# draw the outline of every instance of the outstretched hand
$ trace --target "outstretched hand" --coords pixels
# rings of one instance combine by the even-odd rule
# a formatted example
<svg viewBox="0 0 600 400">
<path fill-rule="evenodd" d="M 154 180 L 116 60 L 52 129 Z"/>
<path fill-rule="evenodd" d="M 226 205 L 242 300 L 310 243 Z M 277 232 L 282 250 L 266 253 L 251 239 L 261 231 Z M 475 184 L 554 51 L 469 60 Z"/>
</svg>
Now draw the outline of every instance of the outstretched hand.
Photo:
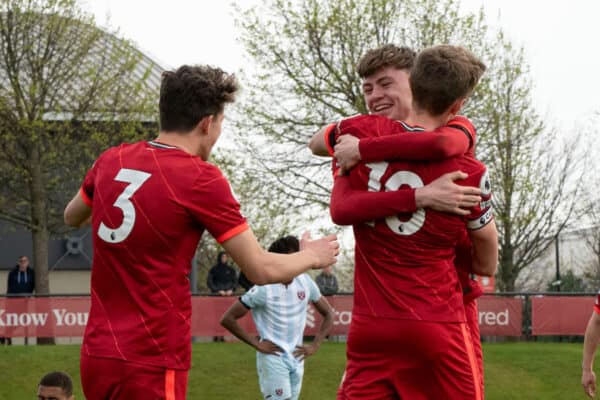
<svg viewBox="0 0 600 400">
<path fill-rule="evenodd" d="M 319 239 L 311 240 L 309 232 L 305 232 L 302 236 L 300 243 L 300 249 L 308 251 L 315 255 L 317 260 L 316 265 L 312 268 L 320 269 L 335 264 L 337 255 L 339 254 L 339 244 L 337 240 L 337 236 L 335 234 L 329 235 Z"/>
<path fill-rule="evenodd" d="M 467 178 L 469 174 L 459 171 L 455 171 L 441 176 L 427 185 L 416 190 L 415 197 L 418 208 L 430 208 L 437 211 L 452 213 L 464 216 L 470 214 L 469 209 L 477 205 L 481 200 L 481 191 L 478 187 L 473 187 L 457 185 L 454 181 Z"/>
</svg>

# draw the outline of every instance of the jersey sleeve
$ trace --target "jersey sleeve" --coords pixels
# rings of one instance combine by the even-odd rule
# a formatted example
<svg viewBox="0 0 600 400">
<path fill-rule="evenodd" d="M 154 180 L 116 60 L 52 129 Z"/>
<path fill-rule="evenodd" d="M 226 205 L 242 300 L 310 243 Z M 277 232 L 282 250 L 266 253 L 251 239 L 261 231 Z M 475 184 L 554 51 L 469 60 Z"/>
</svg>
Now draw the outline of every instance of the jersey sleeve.
<svg viewBox="0 0 600 400">
<path fill-rule="evenodd" d="M 204 169 L 201 178 L 196 181 L 192 190 L 192 195 L 189 201 L 189 210 L 195 217 L 208 231 L 215 239 L 219 244 L 233 237 L 249 228 L 245 218 L 241 215 L 239 204 L 233 195 L 229 183 L 218 168 L 213 166 Z"/>
<path fill-rule="evenodd" d="M 333 157 L 334 151 L 334 147 L 336 143 L 337 138 L 336 133 L 337 135 L 337 124 L 335 123 L 327 126 L 324 130 L 324 139 L 327 150 L 329 154 L 329 155 Z"/>
<path fill-rule="evenodd" d="M 240 301 L 241 301 L 243 305 L 250 309 L 264 306 L 266 303 L 266 289 L 264 286 L 254 285 L 250 290 L 240 297 Z"/>
<path fill-rule="evenodd" d="M 397 129 L 393 124 L 401 125 L 398 121 L 390 120 L 389 132 L 381 132 L 377 135 L 371 135 L 360 139 L 359 150 L 362 162 L 371 162 L 396 159 L 415 160 L 437 160 L 465 154 L 474 154 L 475 128 L 466 117 L 457 116 L 446 125 L 438 128 L 432 132 L 414 132 L 399 135 L 395 134 Z"/>
<path fill-rule="evenodd" d="M 466 217 L 467 223 L 467 229 L 474 230 L 480 229 L 487 225 L 493 219 L 492 196 L 492 190 L 488 172 L 486 168 L 484 167 L 476 173 L 472 174 L 473 178 L 477 180 L 476 182 L 470 182 L 468 183 L 479 187 L 481 191 L 481 202 L 470 210 L 472 212 Z"/>
<path fill-rule="evenodd" d="M 395 191 L 371 192 L 364 190 L 359 190 L 351 188 L 351 182 L 349 176 L 335 176 L 330 201 L 330 214 L 333 222 L 339 225 L 352 225 L 386 217 L 400 213 L 411 213 L 416 211 L 415 193 L 415 189 L 407 187 Z"/>
<path fill-rule="evenodd" d="M 81 187 L 80 192 L 82 199 L 87 206 L 92 207 L 95 185 L 95 181 L 98 168 L 102 155 L 98 159 L 88 171 L 85 176 Z"/>
<path fill-rule="evenodd" d="M 321 297 L 321 295 L 320 291 L 318 287 L 314 281 L 310 276 L 307 275 L 305 276 L 308 288 L 308 300 L 313 303 L 318 302 Z"/>
<path fill-rule="evenodd" d="M 600 314 L 600 291 L 599 291 L 596 297 L 594 307 L 594 312 Z"/>
</svg>

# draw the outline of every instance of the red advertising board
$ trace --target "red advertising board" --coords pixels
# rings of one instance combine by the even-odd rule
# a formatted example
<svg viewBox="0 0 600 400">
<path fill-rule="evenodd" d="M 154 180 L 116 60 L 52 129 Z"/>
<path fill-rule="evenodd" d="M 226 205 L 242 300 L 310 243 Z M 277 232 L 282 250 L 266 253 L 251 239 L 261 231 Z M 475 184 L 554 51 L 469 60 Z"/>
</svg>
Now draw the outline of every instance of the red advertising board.
<svg viewBox="0 0 600 400">
<path fill-rule="evenodd" d="M 89 297 L 49 297 L 7 298 L 1 297 L 0 302 L 0 336 L 23 337 L 47 336 L 52 337 L 79 337 L 83 335 L 88 316 L 90 302 Z M 592 310 L 594 297 L 543 296 L 531 298 L 532 320 L 532 335 L 582 335 Z M 522 336 L 523 299 L 519 297 L 506 297 L 485 295 L 478 299 L 480 328 L 482 336 Z M 193 313 L 192 336 L 209 336 L 228 335 L 220 325 L 220 317 L 233 302 L 238 301 L 236 297 L 221 297 L 193 296 L 192 301 Z M 330 335 L 347 335 L 352 315 L 352 296 L 345 295 L 327 297 L 335 311 L 334 325 Z M 318 328 L 321 317 L 312 306 L 307 315 L 306 335 L 314 335 Z M 251 317 L 249 313 L 240 323 L 249 330 L 255 332 Z"/>
<path fill-rule="evenodd" d="M 593 311 L 595 297 L 589 296 L 585 297 L 577 296 L 537 296 L 531 298 L 532 318 L 532 335 L 583 335 L 585 331 L 587 323 Z"/>
<path fill-rule="evenodd" d="M 522 336 L 523 299 L 512 297 L 505 297 L 485 295 L 477 299 L 479 316 L 480 334 L 483 336 Z"/>
<path fill-rule="evenodd" d="M 90 297 L 47 297 L 7 298 L 1 297 L 0 302 L 0 336 L 21 337 L 27 336 L 32 337 L 38 336 L 51 337 L 74 337 L 83 336 L 87 321 L 90 304 Z M 238 301 L 236 297 L 216 297 L 194 296 L 192 300 L 192 336 L 210 336 L 227 335 L 225 329 L 221 327 L 220 322 L 221 317 L 225 311 L 233 302 Z M 330 335 L 346 335 L 351 318 L 352 296 L 333 296 L 328 298 L 335 312 L 334 324 Z M 314 308 L 310 307 L 307 317 L 306 335 L 314 335 L 318 328 L 321 318 Z M 247 329 L 256 332 L 250 313 L 239 322 Z"/>
<path fill-rule="evenodd" d="M 39 336 L 43 337 L 82 336 L 87 322 L 90 301 L 89 297 L 26 297 L 24 298 L 0 298 L 0 336 L 19 337 L 28 337 Z"/>
<path fill-rule="evenodd" d="M 192 305 L 193 309 L 192 336 L 220 336 L 229 334 L 220 324 L 220 319 L 223 314 L 237 298 L 233 297 L 194 297 Z M 329 335 L 346 335 L 347 333 L 351 318 L 352 302 L 352 296 L 331 296 L 327 298 L 334 310 L 334 325 Z M 320 314 L 311 306 L 308 311 L 305 335 L 316 335 L 321 319 Z M 256 332 L 250 313 L 239 321 L 242 326 L 251 332 Z"/>
</svg>

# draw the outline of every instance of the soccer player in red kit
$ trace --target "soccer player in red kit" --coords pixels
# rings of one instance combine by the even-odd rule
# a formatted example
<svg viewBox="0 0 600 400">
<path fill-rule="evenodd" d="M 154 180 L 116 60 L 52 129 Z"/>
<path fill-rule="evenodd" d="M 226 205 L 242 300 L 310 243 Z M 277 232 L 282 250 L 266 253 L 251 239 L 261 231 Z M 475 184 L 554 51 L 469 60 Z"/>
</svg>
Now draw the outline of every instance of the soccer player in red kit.
<svg viewBox="0 0 600 400">
<path fill-rule="evenodd" d="M 467 218 L 421 209 L 413 214 L 391 217 L 368 224 L 354 225 L 356 244 L 355 290 L 353 316 L 348 341 L 346 375 L 339 394 L 340 399 L 369 399 L 396 398 L 427 399 L 433 398 L 480 399 L 482 395 L 478 369 L 470 334 L 466 328 L 462 294 L 453 260 L 456 246 L 468 226 L 473 244 L 473 269 L 483 275 L 490 275 L 495 271 L 497 260 L 497 235 L 488 203 L 480 203 L 485 208 L 473 207 Z M 418 135 L 417 131 L 432 130 L 446 123 L 460 109 L 484 70 L 484 65 L 465 49 L 449 46 L 440 46 L 422 51 L 410 75 L 414 109 L 406 124 L 377 116 L 361 116 L 342 120 L 332 128 L 338 135 L 342 132 L 359 136 L 388 134 L 401 125 L 406 135 Z M 349 179 L 353 189 L 394 191 L 403 186 L 422 187 L 448 171 L 461 170 L 469 174 L 461 184 L 479 186 L 485 196 L 491 194 L 485 166 L 471 157 L 461 156 L 438 162 L 384 162 L 361 164 L 350 172 L 349 177 L 336 177 L 331 202 L 332 219 L 337 222 L 337 205 L 348 202 L 348 198 L 336 198 L 336 187 L 341 179 Z"/>
<path fill-rule="evenodd" d="M 87 399 L 160 399 L 179 400 L 185 398 L 191 354 L 191 301 L 189 276 L 192 259 L 203 231 L 207 230 L 225 249 L 253 282 L 263 284 L 286 281 L 311 268 L 322 268 L 335 262 L 338 246 L 334 235 L 308 242 L 304 251 L 288 255 L 265 252 L 258 244 L 231 192 L 229 184 L 218 168 L 206 162 L 220 134 L 225 104 L 233 101 L 238 86 L 235 77 L 215 68 L 204 66 L 183 66 L 176 70 L 163 73 L 160 94 L 160 131 L 157 139 L 113 147 L 101 154 L 85 177 L 81 189 L 65 208 L 65 223 L 78 227 L 91 218 L 94 252 L 91 285 L 91 308 L 81 351 L 81 375 L 83 390 Z"/>
<path fill-rule="evenodd" d="M 476 130 L 466 118 L 458 116 L 449 121 L 447 125 L 436 128 L 434 132 L 421 132 L 417 135 L 393 135 L 394 128 L 380 136 L 355 137 L 344 133 L 336 138 L 331 130 L 327 136 L 323 130 L 314 135 L 309 145 L 314 154 L 334 156 L 342 170 L 349 170 L 360 161 L 373 162 L 396 159 L 417 160 L 435 160 L 465 154 L 474 157 L 474 148 L 476 141 Z M 337 208 L 337 217 L 342 225 L 352 225 L 402 212 L 414 213 L 417 208 L 427 208 L 464 215 L 468 213 L 465 209 L 472 206 L 481 200 L 474 189 L 453 184 L 452 180 L 466 178 L 465 174 L 455 171 L 440 178 L 422 187 L 401 189 L 393 192 L 379 193 L 375 196 L 370 193 L 352 191 L 343 178 L 334 188 L 340 198 L 353 199 L 357 201 L 346 201 Z M 363 80 L 363 92 L 366 104 L 371 114 L 384 116 L 394 120 L 404 120 L 408 115 L 412 98 L 409 81 L 409 72 L 414 63 L 415 53 L 410 48 L 385 45 L 367 52 L 358 63 L 357 72 Z M 456 249 L 455 263 L 463 291 L 463 299 L 468 323 L 472 336 L 483 388 L 483 361 L 479 329 L 477 305 L 475 299 L 484 293 L 479 283 L 471 278 L 470 243 L 467 234 L 465 239 Z"/>
</svg>

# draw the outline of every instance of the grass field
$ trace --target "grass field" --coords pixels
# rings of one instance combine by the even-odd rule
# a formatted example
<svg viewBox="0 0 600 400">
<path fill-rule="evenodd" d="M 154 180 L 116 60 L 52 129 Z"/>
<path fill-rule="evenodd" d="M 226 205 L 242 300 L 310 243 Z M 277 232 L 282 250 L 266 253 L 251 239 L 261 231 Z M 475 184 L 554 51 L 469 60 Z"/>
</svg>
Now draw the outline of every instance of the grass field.
<svg viewBox="0 0 600 400">
<path fill-rule="evenodd" d="M 499 344 L 484 344 L 484 348 L 487 400 L 565 400 L 586 398 L 580 386 L 581 344 L 545 343 L 503 343 Z M 227 399 L 260 399 L 255 369 L 254 352 L 246 345 L 238 343 L 201 343 L 193 345 L 193 366 L 189 376 L 188 398 L 204 400 Z M 5 400 L 35 399 L 37 382 L 44 373 L 55 369 L 67 371 L 75 379 L 76 399 L 83 399 L 79 382 L 79 346 L 73 345 L 54 346 L 0 346 L 0 399 Z M 301 399 L 308 400 L 335 399 L 335 393 L 345 364 L 345 343 L 325 343 L 317 354 L 306 362 L 305 375 Z"/>
</svg>

